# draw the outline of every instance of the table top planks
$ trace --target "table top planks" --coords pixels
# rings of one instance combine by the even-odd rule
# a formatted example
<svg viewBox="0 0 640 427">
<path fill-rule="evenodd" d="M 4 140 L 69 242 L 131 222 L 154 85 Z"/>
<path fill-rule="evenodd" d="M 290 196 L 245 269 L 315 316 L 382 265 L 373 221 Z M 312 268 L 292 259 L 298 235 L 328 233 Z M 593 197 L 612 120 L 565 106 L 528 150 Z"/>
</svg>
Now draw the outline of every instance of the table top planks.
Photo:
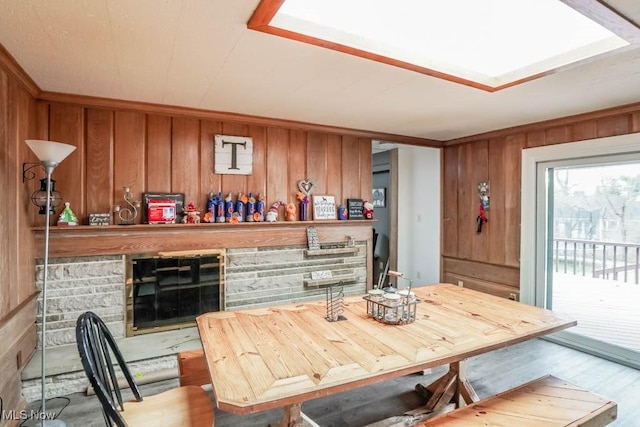
<svg viewBox="0 0 640 427">
<path fill-rule="evenodd" d="M 207 313 L 198 317 L 197 322 L 217 404 L 220 409 L 240 415 L 303 402 L 310 399 L 343 391 L 436 366 L 457 361 L 574 326 L 577 322 L 565 315 L 448 284 L 438 284 L 413 289 L 422 302 L 417 305 L 416 321 L 406 325 L 386 325 L 371 319 L 366 312 L 366 301 L 359 296 L 345 298 L 344 321 L 332 322 L 326 321 L 326 300 L 267 308 Z"/>
</svg>

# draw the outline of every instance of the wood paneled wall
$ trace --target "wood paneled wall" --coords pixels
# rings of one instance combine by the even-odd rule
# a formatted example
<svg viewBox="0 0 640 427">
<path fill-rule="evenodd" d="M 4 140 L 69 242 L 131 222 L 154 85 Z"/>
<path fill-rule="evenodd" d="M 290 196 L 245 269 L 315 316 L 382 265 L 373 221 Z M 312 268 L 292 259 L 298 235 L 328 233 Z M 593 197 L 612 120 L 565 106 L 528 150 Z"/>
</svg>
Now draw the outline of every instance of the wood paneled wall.
<svg viewBox="0 0 640 427">
<path fill-rule="evenodd" d="M 309 179 L 315 182 L 315 194 L 335 195 L 337 203 L 343 203 L 346 198 L 369 198 L 371 190 L 371 139 L 352 136 L 270 126 L 186 116 L 171 116 L 149 113 L 98 108 L 70 103 L 38 101 L 38 108 L 44 117 L 39 120 L 39 130 L 50 139 L 75 145 L 77 149 L 53 172 L 57 187 L 82 222 L 87 223 L 89 213 L 110 212 L 113 204 L 122 204 L 123 186 L 130 186 L 138 199 L 145 192 L 180 192 L 185 194 L 185 202 L 193 201 L 200 210 L 204 210 L 209 193 L 265 193 L 268 205 L 278 200 L 286 203 L 295 201 L 298 180 Z M 214 174 L 214 134 L 252 136 L 254 147 L 253 172 L 250 176 Z M 31 209 L 31 222 L 34 226 L 42 225 L 42 218 Z"/>
<path fill-rule="evenodd" d="M 466 286 L 505 297 L 518 296 L 520 257 L 520 223 L 521 155 L 523 149 L 541 146 L 640 132 L 640 105 L 636 105 L 533 125 L 486 134 L 476 139 L 467 138 L 459 143 L 448 142 L 443 154 L 443 199 L 442 234 L 443 280 L 456 284 L 461 280 Z M 490 210 L 487 214 L 489 221 L 483 226 L 481 234 L 476 234 L 476 219 L 479 209 L 479 199 L 477 193 L 477 183 L 490 180 Z"/>
<path fill-rule="evenodd" d="M 31 184 L 22 184 L 22 162 L 28 160 L 35 161 L 35 157 L 23 140 L 37 136 L 35 131 L 36 103 L 33 97 L 16 76 L 2 65 L 0 60 L 0 184 L 2 199 L 0 206 L 0 343 L 0 395 L 4 410 L 20 410 L 26 405 L 21 395 L 20 371 L 35 348 L 36 337 L 35 322 L 35 298 L 33 244 L 29 221 L 29 211 L 34 207 L 29 205 L 26 188 Z M 0 426 L 12 424 L 0 416 Z"/>
</svg>

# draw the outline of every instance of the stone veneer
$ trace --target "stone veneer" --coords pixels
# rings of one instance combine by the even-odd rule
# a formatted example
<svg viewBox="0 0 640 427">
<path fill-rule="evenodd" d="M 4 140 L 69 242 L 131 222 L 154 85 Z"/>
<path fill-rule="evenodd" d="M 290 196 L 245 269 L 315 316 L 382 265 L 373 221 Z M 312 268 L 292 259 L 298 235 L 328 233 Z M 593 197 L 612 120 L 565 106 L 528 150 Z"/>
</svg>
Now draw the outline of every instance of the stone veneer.
<svg viewBox="0 0 640 427">
<path fill-rule="evenodd" d="M 305 287 L 304 280 L 310 280 L 312 271 L 330 270 L 334 276 L 355 275 L 357 279 L 344 285 L 344 295 L 365 293 L 367 272 L 366 267 L 366 242 L 356 242 L 356 253 L 338 254 L 329 254 L 318 256 L 305 256 L 307 246 L 294 246 L 256 248 L 246 249 L 227 249 L 225 256 L 225 295 L 226 309 L 230 310 L 316 300 L 325 296 L 326 290 L 322 287 Z"/>
<path fill-rule="evenodd" d="M 60 345 L 75 344 L 75 326 L 78 315 L 89 310 L 93 311 L 103 319 L 116 339 L 124 335 L 124 299 L 125 269 L 123 256 L 95 256 L 76 258 L 60 258 L 50 259 L 47 290 L 47 326 L 46 337 L 47 349 Z M 44 271 L 42 260 L 38 260 L 36 267 L 36 288 L 42 290 Z M 40 296 L 37 301 L 37 309 L 36 324 L 38 332 L 38 349 L 41 345 L 40 341 L 42 305 L 42 300 Z"/>
<path fill-rule="evenodd" d="M 306 256 L 306 246 L 301 245 L 258 248 L 228 249 L 225 254 L 225 275 L 224 298 L 227 311 L 231 310 L 313 300 L 324 298 L 326 290 L 322 287 L 305 287 L 304 280 L 309 280 L 312 271 L 331 270 L 334 276 L 354 275 L 357 279 L 344 285 L 344 295 L 361 294 L 365 292 L 367 275 L 366 242 L 356 242 L 354 253 Z M 81 312 L 92 310 L 103 319 L 116 339 L 124 337 L 125 332 L 125 256 L 93 256 L 89 257 L 51 259 L 49 265 L 46 343 L 48 352 L 55 351 L 56 347 L 75 345 L 75 323 Z M 58 396 L 86 390 L 88 382 L 84 373 L 75 371 L 47 377 L 47 395 Z M 176 358 L 164 356 L 128 364 L 133 371 L 147 373 L 177 367 Z M 28 402 L 40 398 L 40 378 L 23 380 L 23 393 Z M 43 277 L 42 261 L 38 260 L 36 271 L 37 288 L 41 290 Z M 38 299 L 36 322 L 39 340 L 41 319 L 41 299 Z"/>
</svg>

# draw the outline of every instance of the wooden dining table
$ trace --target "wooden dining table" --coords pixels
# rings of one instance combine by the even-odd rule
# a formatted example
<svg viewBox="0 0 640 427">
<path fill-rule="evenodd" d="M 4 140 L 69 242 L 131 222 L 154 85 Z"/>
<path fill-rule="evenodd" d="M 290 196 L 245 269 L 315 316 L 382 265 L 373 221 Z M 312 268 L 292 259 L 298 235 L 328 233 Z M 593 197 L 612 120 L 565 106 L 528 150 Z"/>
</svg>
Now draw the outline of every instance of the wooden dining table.
<svg viewBox="0 0 640 427">
<path fill-rule="evenodd" d="M 301 425 L 301 406 L 304 401 L 345 391 L 449 363 L 450 371 L 437 381 L 423 386 L 432 395 L 422 413 L 438 411 L 452 399 L 462 405 L 479 400 L 466 376 L 465 359 L 558 331 L 576 325 L 576 321 L 566 315 L 449 284 L 436 284 L 412 289 L 418 299 L 414 322 L 402 325 L 381 323 L 367 314 L 367 301 L 361 296 L 351 296 L 344 299 L 343 321 L 327 321 L 327 302 L 323 300 L 264 308 L 206 313 L 196 319 L 218 409 L 237 414 L 247 414 L 279 407 L 284 407 L 282 426 Z"/>
</svg>

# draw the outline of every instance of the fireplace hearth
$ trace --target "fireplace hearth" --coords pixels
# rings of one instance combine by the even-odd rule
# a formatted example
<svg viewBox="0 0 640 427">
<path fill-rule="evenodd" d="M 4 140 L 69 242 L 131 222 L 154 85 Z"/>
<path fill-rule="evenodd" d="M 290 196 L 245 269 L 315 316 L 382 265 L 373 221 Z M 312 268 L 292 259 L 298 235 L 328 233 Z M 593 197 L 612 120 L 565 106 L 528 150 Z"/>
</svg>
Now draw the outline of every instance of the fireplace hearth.
<svg viewBox="0 0 640 427">
<path fill-rule="evenodd" d="M 224 251 L 220 250 L 185 252 L 165 252 L 153 255 L 138 255 L 127 257 L 126 297 L 126 336 L 180 328 L 194 325 L 196 316 L 204 313 L 223 309 L 222 293 L 224 281 Z"/>
</svg>

